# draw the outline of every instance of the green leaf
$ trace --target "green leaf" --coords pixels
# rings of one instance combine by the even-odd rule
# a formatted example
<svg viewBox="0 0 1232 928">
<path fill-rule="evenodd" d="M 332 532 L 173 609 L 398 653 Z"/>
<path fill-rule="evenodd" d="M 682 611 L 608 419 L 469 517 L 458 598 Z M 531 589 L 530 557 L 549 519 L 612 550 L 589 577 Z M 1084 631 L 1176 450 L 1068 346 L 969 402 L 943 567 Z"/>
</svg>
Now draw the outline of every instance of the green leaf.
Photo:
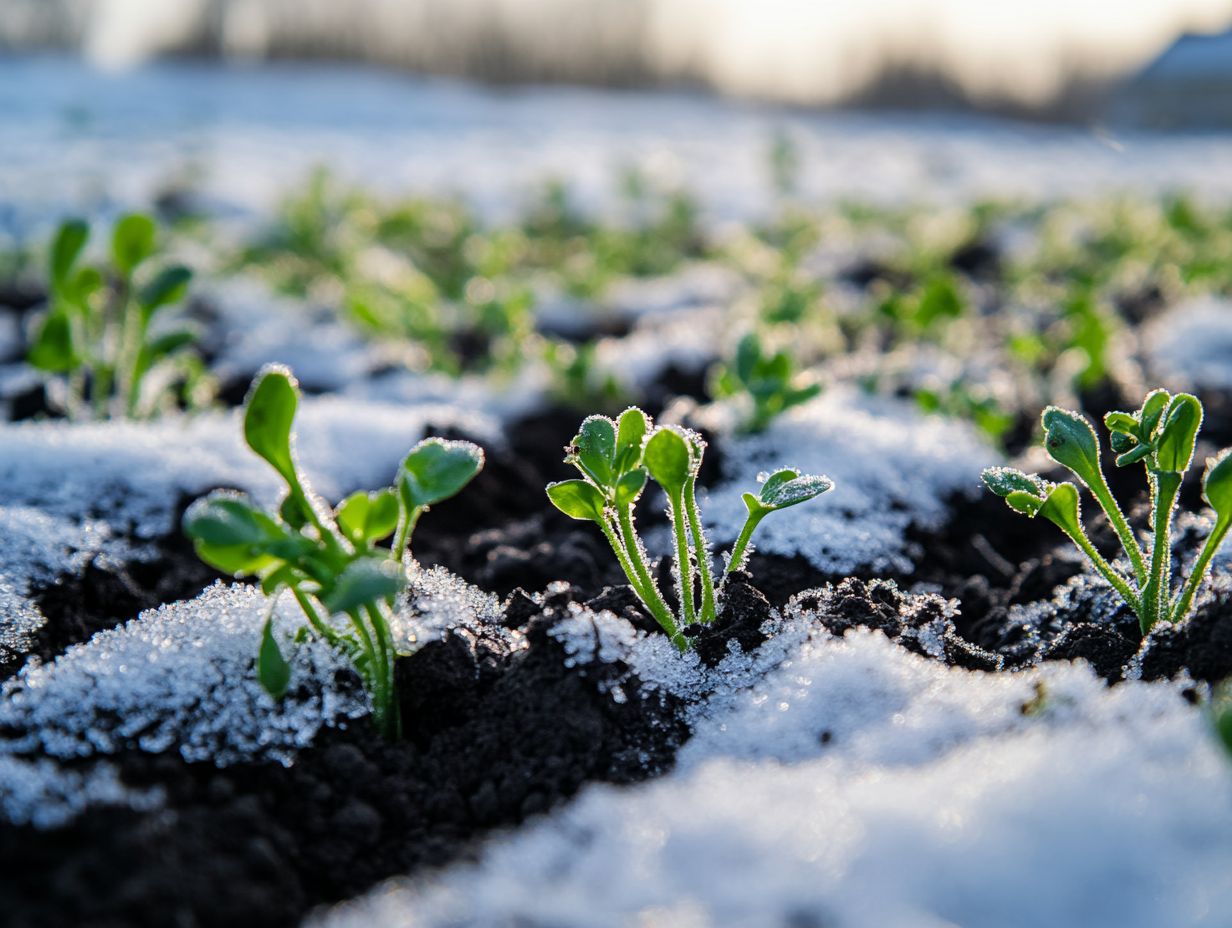
<svg viewBox="0 0 1232 928">
<path fill-rule="evenodd" d="M 1151 455 L 1154 449 L 1148 444 L 1143 444 L 1135 447 L 1131 450 L 1119 455 L 1115 460 L 1116 465 L 1120 467 L 1129 466 L 1142 460 Z"/>
<path fill-rule="evenodd" d="M 639 466 L 641 462 L 645 437 L 650 427 L 648 417 L 638 407 L 629 407 L 620 415 L 617 425 L 615 468 L 617 474 L 626 474 Z"/>
<path fill-rule="evenodd" d="M 1161 471 L 1179 473 L 1187 471 L 1191 463 L 1197 434 L 1203 420 L 1203 408 L 1199 400 L 1191 394 L 1177 394 L 1171 400 L 1163 417 L 1163 421 L 1156 444 L 1156 461 Z"/>
<path fill-rule="evenodd" d="M 1005 498 L 1016 492 L 1028 493 L 1042 498 L 1047 493 L 1047 485 L 1037 476 L 1027 474 L 1015 469 L 1006 467 L 986 468 L 982 474 L 982 479 L 988 489 L 998 496 Z"/>
<path fill-rule="evenodd" d="M 281 652 L 273 633 L 273 615 L 266 620 L 263 630 L 256 665 L 258 678 L 263 688 L 275 699 L 280 699 L 285 693 L 290 683 L 291 669 Z"/>
<path fill-rule="evenodd" d="M 71 371 L 78 367 L 80 360 L 74 348 L 71 322 L 66 313 L 59 311 L 53 311 L 43 321 L 27 355 L 27 361 L 34 367 L 44 371 L 55 373 L 63 373 Z"/>
<path fill-rule="evenodd" d="M 294 488 L 300 485 L 291 454 L 290 442 L 291 430 L 298 403 L 298 385 L 288 369 L 280 366 L 269 366 L 260 374 L 246 401 L 244 428 L 246 442 L 253 451 L 266 461 Z"/>
<path fill-rule="evenodd" d="M 580 478 L 547 484 L 546 492 L 551 502 L 562 512 L 574 519 L 585 521 L 601 522 L 604 518 L 605 498 L 600 490 L 587 481 Z"/>
<path fill-rule="evenodd" d="M 783 469 L 770 476 L 761 486 L 758 496 L 759 505 L 763 508 L 773 511 L 790 507 L 805 502 L 833 489 L 834 484 L 828 477 L 808 475 L 801 476 L 797 471 L 790 469 Z"/>
<path fill-rule="evenodd" d="M 117 269 L 124 275 L 130 275 L 135 267 L 155 252 L 156 246 L 157 227 L 155 221 L 145 214 L 135 213 L 125 215 L 118 220 L 113 230 L 112 243 L 112 257 Z"/>
<path fill-rule="evenodd" d="M 195 343 L 199 334 L 195 330 L 186 328 L 178 328 L 161 334 L 150 341 L 142 348 L 143 359 L 148 365 Z"/>
<path fill-rule="evenodd" d="M 1005 496 L 1007 504 L 1015 511 L 1033 518 L 1037 515 L 1044 503 L 1044 499 L 1040 496 L 1026 491 L 1017 490 L 1009 493 Z"/>
<path fill-rule="evenodd" d="M 180 301 L 185 295 L 192 277 L 192 271 L 181 265 L 174 265 L 164 269 L 139 292 L 138 301 L 147 320 L 160 308 Z"/>
<path fill-rule="evenodd" d="M 422 508 L 447 499 L 455 495 L 480 472 L 484 463 L 484 454 L 481 448 L 469 442 L 429 438 L 418 443 L 402 462 L 400 469 L 399 487 L 408 509 Z"/>
<path fill-rule="evenodd" d="M 617 442 L 616 425 L 605 416 L 594 415 L 584 420 L 573 443 L 573 456 L 578 467 L 601 487 L 608 488 L 613 485 L 616 475 L 613 471 Z"/>
<path fill-rule="evenodd" d="M 272 566 L 286 551 L 283 546 L 290 540 L 281 526 L 244 497 L 227 493 L 214 493 L 193 503 L 185 513 L 183 524 L 185 533 L 192 541 L 199 557 L 217 569 L 234 576 L 254 575 Z"/>
<path fill-rule="evenodd" d="M 618 506 L 623 507 L 635 503 L 644 488 L 647 481 L 647 474 L 644 469 L 638 468 L 622 475 L 616 482 L 614 502 Z"/>
<path fill-rule="evenodd" d="M 1225 449 L 1216 457 L 1208 460 L 1203 479 L 1203 496 L 1221 520 L 1232 518 L 1232 449 Z"/>
<path fill-rule="evenodd" d="M 1134 415 L 1123 412 L 1108 412 L 1104 418 L 1105 427 L 1111 432 L 1123 432 L 1136 437 L 1139 421 Z"/>
<path fill-rule="evenodd" d="M 1078 414 L 1055 407 L 1049 407 L 1043 413 L 1042 420 L 1045 431 L 1045 449 L 1054 460 L 1066 467 L 1088 486 L 1098 486 L 1102 481 L 1100 466 L 1100 454 L 1095 432 L 1087 420 Z"/>
<path fill-rule="evenodd" d="M 1079 494 L 1075 484 L 1064 482 L 1052 487 L 1039 512 L 1072 537 L 1082 532 L 1079 514 Z"/>
<path fill-rule="evenodd" d="M 388 489 L 372 493 L 356 491 L 339 505 L 336 513 L 338 526 L 352 543 L 363 546 L 388 536 L 396 529 L 399 515 L 397 497 L 393 491 Z"/>
<path fill-rule="evenodd" d="M 1167 390 L 1157 389 L 1147 395 L 1138 414 L 1139 425 L 1141 438 L 1149 440 L 1153 437 L 1157 425 L 1170 402 L 1171 396 Z"/>
<path fill-rule="evenodd" d="M 742 337 L 737 347 L 734 363 L 736 377 L 742 382 L 746 384 L 750 383 L 756 375 L 762 356 L 762 351 L 759 337 L 754 333 L 749 333 Z"/>
<path fill-rule="evenodd" d="M 76 312 L 91 314 L 90 297 L 104 286 L 104 277 L 97 267 L 87 266 L 79 269 L 65 281 L 57 292 L 58 302 L 63 302 L 69 304 Z"/>
<path fill-rule="evenodd" d="M 322 597 L 322 602 L 331 613 L 342 613 L 367 605 L 375 605 L 397 594 L 405 584 L 405 575 L 402 566 L 385 557 L 366 556 L 351 562 L 340 574 L 328 596 Z"/>
<path fill-rule="evenodd" d="M 196 501 L 187 510 L 184 520 L 184 528 L 189 537 L 212 545 L 264 545 L 283 537 L 284 533 L 278 523 L 243 496 L 229 493 L 218 492 Z"/>
<path fill-rule="evenodd" d="M 1139 447 L 1145 447 L 1150 451 L 1150 445 L 1140 445 L 1138 439 L 1135 434 L 1117 431 L 1110 432 L 1110 445 L 1114 453 L 1121 455 L 1126 454 Z"/>
<path fill-rule="evenodd" d="M 692 457 L 690 441 L 680 430 L 670 426 L 662 426 L 656 429 L 646 444 L 644 454 L 644 464 L 651 477 L 673 497 L 679 495 L 692 473 Z"/>
<path fill-rule="evenodd" d="M 289 526 L 297 530 L 301 529 L 312 520 L 307 510 L 307 503 L 296 495 L 286 495 L 279 505 L 279 517 Z"/>
<path fill-rule="evenodd" d="M 59 291 L 65 289 L 71 271 L 88 240 L 90 231 L 87 223 L 80 219 L 70 219 L 61 223 L 52 246 L 51 259 L 51 274 L 52 290 Z"/>
</svg>

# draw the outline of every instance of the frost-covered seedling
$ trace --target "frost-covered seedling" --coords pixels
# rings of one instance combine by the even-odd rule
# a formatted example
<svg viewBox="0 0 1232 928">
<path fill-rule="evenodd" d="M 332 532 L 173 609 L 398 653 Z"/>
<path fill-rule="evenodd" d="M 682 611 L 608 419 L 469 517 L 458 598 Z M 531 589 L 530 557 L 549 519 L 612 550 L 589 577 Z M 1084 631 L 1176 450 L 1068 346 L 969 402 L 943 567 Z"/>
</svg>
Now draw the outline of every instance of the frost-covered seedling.
<svg viewBox="0 0 1232 928">
<path fill-rule="evenodd" d="M 578 469 L 583 477 L 549 484 L 546 491 L 553 504 L 571 518 L 596 523 L 602 530 L 637 596 L 682 651 L 689 647 L 683 629 L 696 623 L 710 623 L 717 617 L 718 605 L 710 549 L 705 536 L 694 489 L 706 443 L 695 432 L 672 426 L 657 426 L 638 408 L 629 408 L 615 421 L 603 416 L 587 417 L 567 451 L 566 461 Z M 653 578 L 634 521 L 634 507 L 649 480 L 655 480 L 667 496 L 675 546 L 675 570 L 679 615 L 672 614 Z M 745 493 L 746 521 L 728 558 L 725 576 L 743 565 L 753 531 L 768 513 L 807 501 L 833 488 L 829 478 L 803 475 L 786 468 L 766 478 L 757 494 Z M 700 587 L 701 604 L 694 598 Z"/>
<path fill-rule="evenodd" d="M 413 529 L 427 508 L 458 493 L 483 467 L 483 451 L 472 443 L 431 438 L 418 443 L 401 463 L 393 486 L 374 492 L 357 491 L 331 510 L 313 494 L 291 455 L 291 431 L 299 397 L 298 385 L 288 370 L 272 366 L 258 377 L 245 405 L 244 432 L 248 446 L 275 469 L 287 485 L 287 492 L 276 512 L 266 512 L 243 495 L 219 491 L 195 502 L 185 515 L 185 530 L 203 561 L 234 576 L 257 576 L 267 596 L 290 590 L 309 623 L 300 633 L 317 635 L 348 656 L 371 694 L 375 726 L 390 739 L 400 734 L 400 721 L 394 689 L 394 666 L 397 654 L 390 628 L 390 612 L 407 579 L 404 560 Z M 260 683 L 276 698 L 284 694 L 291 672 L 272 631 L 273 603 L 256 659 Z M 391 549 L 379 549 L 376 543 L 393 534 Z"/>
<path fill-rule="evenodd" d="M 711 383 L 711 393 L 717 399 L 732 397 L 747 407 L 743 430 L 754 433 L 764 431 L 774 418 L 791 408 L 811 400 L 821 392 L 821 386 L 796 370 L 794 361 L 788 353 L 781 351 L 772 354 L 765 352 L 760 338 L 754 332 L 742 337 L 732 362 L 719 368 Z"/>
<path fill-rule="evenodd" d="M 992 468 L 983 472 L 984 483 L 1015 510 L 1031 517 L 1042 515 L 1058 526 L 1084 553 L 1096 569 L 1136 612 L 1144 635 L 1160 620 L 1179 622 L 1188 616 L 1197 590 L 1232 523 L 1232 448 L 1209 461 L 1203 478 L 1203 495 L 1215 514 L 1215 523 L 1184 584 L 1174 594 L 1172 580 L 1171 527 L 1182 480 L 1190 465 L 1204 410 L 1195 396 L 1156 390 L 1148 395 L 1138 412 L 1111 412 L 1105 417 L 1118 467 L 1143 463 L 1151 495 L 1152 540 L 1148 552 L 1140 545 L 1110 489 L 1101 468 L 1099 445 L 1093 428 L 1083 416 L 1051 406 L 1042 415 L 1047 452 L 1056 461 L 1070 470 L 1090 491 L 1117 534 L 1131 570 L 1124 572 L 1109 562 L 1093 547 L 1081 523 L 1078 487 L 1068 482 L 1057 484 L 1008 468 Z"/>
<path fill-rule="evenodd" d="M 148 418 L 177 403 L 199 406 L 207 399 L 207 379 L 201 359 L 193 349 L 198 334 L 192 327 L 170 318 L 167 311 L 184 300 L 193 272 L 177 263 L 150 270 L 149 261 L 158 251 L 158 229 L 153 219 L 140 213 L 120 217 L 113 229 L 108 266 L 83 265 L 79 262 L 90 235 L 89 225 L 78 219 L 62 223 L 51 248 L 49 307 L 36 332 L 28 354 L 29 363 L 39 369 L 65 378 L 64 411 L 72 418 Z"/>
</svg>

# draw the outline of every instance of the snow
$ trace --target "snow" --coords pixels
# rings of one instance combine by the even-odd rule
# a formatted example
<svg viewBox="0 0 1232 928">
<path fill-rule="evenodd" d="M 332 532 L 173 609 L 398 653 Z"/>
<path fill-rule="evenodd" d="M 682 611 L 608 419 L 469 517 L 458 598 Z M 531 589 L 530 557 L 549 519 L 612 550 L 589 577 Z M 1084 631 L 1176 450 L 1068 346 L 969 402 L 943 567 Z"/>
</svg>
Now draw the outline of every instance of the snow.
<svg viewBox="0 0 1232 928">
<path fill-rule="evenodd" d="M 297 749 L 308 744 L 319 729 L 367 714 L 369 706 L 356 678 L 344 676 L 352 685 L 340 686 L 337 673 L 348 667 L 342 657 L 320 641 L 291 645 L 289 635 L 303 620 L 291 596 L 278 600 L 279 624 L 285 632 L 283 648 L 293 670 L 288 696 L 277 702 L 262 689 L 252 668 L 270 601 L 252 587 L 215 585 L 196 599 L 160 607 L 118 628 L 102 631 L 84 644 L 75 645 L 51 663 L 26 668 L 6 686 L 0 724 L 10 737 L 0 744 L 3 753 L 34 754 L 63 759 L 111 754 L 130 746 L 154 752 L 176 749 L 188 762 L 210 760 L 221 765 L 243 758 L 265 757 L 289 763 Z"/>
<path fill-rule="evenodd" d="M 145 540 L 170 532 L 180 496 L 199 494 L 216 486 L 247 490 L 264 503 L 274 502 L 282 486 L 273 470 L 243 444 L 240 411 L 141 423 L 121 422 L 82 424 L 47 422 L 0 425 L 0 482 L 11 505 L 33 505 L 49 516 L 80 518 L 87 513 L 99 513 L 115 529 Z M 488 417 L 442 405 L 404 406 L 328 397 L 303 399 L 295 425 L 296 453 L 316 492 L 335 502 L 354 489 L 383 487 L 392 481 L 397 465 L 430 426 L 456 428 L 490 447 L 501 440 L 499 429 Z"/>
<path fill-rule="evenodd" d="M 684 371 L 697 372 L 719 358 L 726 321 L 725 313 L 718 307 L 708 306 L 700 308 L 676 311 L 666 315 L 644 317 L 627 336 L 620 338 L 603 338 L 598 341 L 595 350 L 595 364 L 597 369 L 612 376 L 621 387 L 634 392 L 649 385 L 673 366 Z"/>
<path fill-rule="evenodd" d="M 317 639 L 295 644 L 292 637 L 305 620 L 290 595 L 271 600 L 251 586 L 215 584 L 195 599 L 159 607 L 117 628 L 105 630 L 46 664 L 31 663 L 4 686 L 0 710 L 0 805 L 9 821 L 45 827 L 62 824 L 93 803 L 139 803 L 151 797 L 123 790 L 104 763 L 78 770 L 81 760 L 97 761 L 122 750 L 175 751 L 187 761 L 225 765 L 259 758 L 289 764 L 323 727 L 339 727 L 370 713 L 370 702 L 345 658 Z M 391 630 L 399 647 L 409 650 L 436 637 L 445 628 L 500 628 L 500 602 L 439 567 L 424 571 L 413 567 L 410 600 L 392 617 Z M 262 627 L 272 607 L 281 650 L 292 666 L 288 694 L 276 701 L 261 688 L 253 669 Z"/>
<path fill-rule="evenodd" d="M 1170 685 L 1133 683 L 1109 689 L 1082 665 L 1054 665 L 1018 675 L 989 675 L 948 668 L 892 645 L 878 633 L 851 632 L 843 640 L 807 635 L 780 667 L 702 721 L 671 776 L 636 788 L 590 787 L 573 805 L 487 847 L 475 865 L 460 865 L 416 882 L 394 882 L 311 920 L 316 927 L 391 926 L 569 925 L 578 928 L 785 925 L 1025 927 L 1045 924 L 1059 928 L 1112 924 L 1132 928 L 1222 926 L 1232 906 L 1232 802 L 1228 765 L 1199 714 Z M 1022 710 L 1039 693 L 1044 694 L 1041 710 Z"/>
<path fill-rule="evenodd" d="M 284 64 L 245 68 L 164 62 L 124 74 L 104 74 L 65 59 L 12 57 L 0 62 L 0 196 L 17 230 L 43 230 L 62 212 L 108 213 L 121 204 L 143 203 L 191 176 L 193 197 L 225 217 L 268 211 L 316 166 L 326 162 L 343 177 L 388 191 L 454 192 L 464 184 L 467 197 L 493 216 L 511 216 L 546 176 L 571 183 L 585 208 L 615 201 L 614 172 L 628 163 L 653 168 L 655 176 L 685 181 L 709 214 L 723 219 L 761 215 L 768 208 L 768 149 L 777 132 L 790 134 L 799 151 L 801 193 L 807 200 L 952 203 L 988 197 L 1031 198 L 1187 188 L 1224 200 L 1232 195 L 1232 177 L 1208 167 L 1229 161 L 1232 135 L 1222 133 L 1182 135 L 1120 134 L 974 118 L 773 110 L 680 93 L 645 93 L 573 88 L 524 88 L 504 93 L 443 79 L 421 79 L 355 68 Z"/>
<path fill-rule="evenodd" d="M 123 806 L 137 810 L 150 810 L 160 807 L 163 797 L 158 789 L 144 790 L 130 789 L 121 783 L 113 766 L 107 763 L 98 763 L 81 770 L 61 768 L 54 761 L 43 759 L 32 761 L 12 756 L 0 756 L 0 808 L 6 821 L 12 825 L 32 825 L 37 828 L 46 829 L 65 825 L 88 807 L 98 805 Z"/>
<path fill-rule="evenodd" d="M 112 537 L 106 525 L 94 520 L 79 522 L 49 515 L 35 508 L 0 506 L 0 538 L 4 539 L 0 549 L 0 662 L 5 663 L 18 659 L 29 651 L 33 635 L 47 620 L 30 597 L 36 586 L 53 582 L 60 575 L 77 571 L 106 546 L 118 557 L 124 547 Z"/>
<path fill-rule="evenodd" d="M 338 390 L 355 381 L 364 379 L 379 361 L 376 351 L 351 329 L 338 322 L 335 314 L 323 308 L 314 313 L 311 306 L 273 293 L 259 281 L 240 278 L 210 283 L 205 291 L 210 306 L 218 311 L 226 341 L 211 369 L 217 379 L 252 378 L 265 364 L 280 363 L 291 367 L 302 384 L 314 390 Z"/>
<path fill-rule="evenodd" d="M 905 402 L 865 395 L 848 386 L 834 386 L 814 400 L 777 418 L 763 434 L 748 436 L 725 435 L 722 440 L 724 483 L 699 493 L 702 515 L 716 545 L 733 542 L 747 514 L 740 495 L 755 489 L 755 476 L 788 466 L 806 474 L 823 474 L 834 480 L 835 490 L 789 510 L 768 516 L 754 535 L 753 547 L 772 554 L 803 557 L 820 570 L 841 576 L 861 569 L 911 571 L 914 554 L 903 534 L 909 527 L 938 528 L 949 513 L 947 499 L 957 493 L 972 495 L 981 491 L 979 478 L 982 468 L 1000 463 L 993 449 L 966 423 L 922 414 Z M 729 409 L 719 408 L 703 415 L 702 422 L 729 433 L 734 420 Z"/>
<path fill-rule="evenodd" d="M 1176 389 L 1232 389 L 1232 301 L 1215 297 L 1204 297 L 1181 304 L 1144 326 L 1140 339 L 1149 370 L 1157 381 Z"/>
</svg>

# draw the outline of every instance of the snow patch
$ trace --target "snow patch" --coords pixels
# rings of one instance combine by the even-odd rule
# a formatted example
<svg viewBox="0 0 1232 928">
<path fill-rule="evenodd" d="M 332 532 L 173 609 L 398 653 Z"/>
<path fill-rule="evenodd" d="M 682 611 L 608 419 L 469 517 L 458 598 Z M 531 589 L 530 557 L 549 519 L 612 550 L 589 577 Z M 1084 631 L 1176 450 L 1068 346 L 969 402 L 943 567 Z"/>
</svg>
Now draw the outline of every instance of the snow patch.
<svg viewBox="0 0 1232 928">
<path fill-rule="evenodd" d="M 723 437 L 724 473 L 731 478 L 708 491 L 700 490 L 702 515 L 715 543 L 731 543 L 747 515 L 741 494 L 755 490 L 755 475 L 790 466 L 806 474 L 825 474 L 835 482 L 834 490 L 812 501 L 767 517 L 754 537 L 754 547 L 766 553 L 807 558 L 813 567 L 841 576 L 863 569 L 910 572 L 914 555 L 904 536 L 908 527 L 935 529 L 942 525 L 948 513 L 947 499 L 956 493 L 978 494 L 982 468 L 999 463 L 995 451 L 966 423 L 923 415 L 902 401 L 869 396 L 846 386 L 835 386 L 811 402 L 778 417 L 762 435 Z M 702 424 L 729 433 L 733 424 L 728 411 L 718 405 L 702 413 Z"/>
<path fill-rule="evenodd" d="M 276 473 L 243 444 L 241 412 L 235 411 L 144 423 L 120 422 L 77 424 L 46 422 L 0 425 L 0 484 L 4 484 L 10 505 L 34 505 L 51 517 L 80 518 L 84 512 L 100 513 L 114 529 L 146 540 L 172 531 L 178 500 L 221 486 L 247 490 L 263 503 L 275 503 L 282 488 Z M 333 502 L 355 489 L 389 485 L 399 462 L 431 426 L 454 428 L 490 447 L 501 440 L 498 425 L 485 416 L 442 405 L 407 407 L 327 397 L 303 399 L 295 427 L 296 453 L 315 490 Z"/>
<path fill-rule="evenodd" d="M 1232 301 L 1213 297 L 1207 297 L 1186 302 L 1145 325 L 1139 338 L 1149 367 L 1154 376 L 1151 380 L 1163 383 L 1174 389 L 1232 389 Z"/>
<path fill-rule="evenodd" d="M 583 928 L 780 925 L 886 926 L 996 925 L 1002 928 L 1115 924 L 1129 928 L 1217 928 L 1232 908 L 1232 802 L 1228 767 L 1200 715 L 1168 685 L 1128 684 L 1109 689 L 1082 666 L 1056 665 L 1017 675 L 989 675 L 952 669 L 896 648 L 878 633 L 852 632 L 841 640 L 810 635 L 781 667 L 703 723 L 672 775 L 638 788 L 592 787 L 565 810 L 489 847 L 475 865 L 461 865 L 416 882 L 395 882 L 311 920 L 316 926 L 394 926 L 569 925 Z M 1022 709 L 1038 692 L 1045 696 L 1029 715 Z"/>
</svg>

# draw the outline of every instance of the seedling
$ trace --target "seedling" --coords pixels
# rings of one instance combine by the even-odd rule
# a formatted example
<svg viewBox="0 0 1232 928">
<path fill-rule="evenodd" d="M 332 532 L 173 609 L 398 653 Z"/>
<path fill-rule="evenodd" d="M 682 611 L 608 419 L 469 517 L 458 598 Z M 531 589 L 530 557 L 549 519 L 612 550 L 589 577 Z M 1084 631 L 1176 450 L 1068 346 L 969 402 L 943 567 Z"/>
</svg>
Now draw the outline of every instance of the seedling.
<svg viewBox="0 0 1232 928">
<path fill-rule="evenodd" d="M 697 433 L 673 426 L 656 426 L 641 410 L 631 406 L 615 421 L 603 416 L 587 417 L 567 451 L 565 460 L 578 469 L 582 477 L 550 484 L 545 488 L 551 502 L 569 517 L 599 525 L 635 593 L 681 651 L 690 647 L 684 630 L 695 623 L 711 623 L 717 616 L 722 587 L 716 589 L 712 569 L 712 554 L 705 536 L 695 495 L 695 482 L 706 444 Z M 634 507 L 650 479 L 665 491 L 675 545 L 674 571 L 679 613 L 673 614 L 653 579 L 634 521 Z M 728 557 L 724 577 L 744 565 L 753 532 L 768 513 L 807 501 L 833 488 L 828 477 L 803 475 L 786 468 L 765 479 L 758 493 L 743 494 L 748 516 Z M 700 587 L 700 606 L 694 599 Z"/>
<path fill-rule="evenodd" d="M 1232 457 L 1227 450 L 1208 462 L 1203 479 L 1203 496 L 1215 512 L 1214 526 L 1182 586 L 1174 592 L 1172 580 L 1171 527 L 1181 483 L 1190 466 L 1204 410 L 1195 396 L 1154 390 L 1136 413 L 1110 412 L 1105 418 L 1117 467 L 1143 463 L 1150 491 L 1152 536 L 1149 552 L 1140 546 L 1101 470 L 1100 450 L 1094 429 L 1081 415 L 1054 407 L 1044 410 L 1045 448 L 1054 461 L 1068 468 L 1092 494 L 1117 535 L 1130 567 L 1128 573 L 1118 569 L 1098 552 L 1087 537 L 1081 521 L 1078 487 L 1069 482 L 1057 484 L 1008 468 L 993 468 L 983 472 L 984 483 L 1013 509 L 1033 518 L 1040 514 L 1054 523 L 1080 548 L 1094 567 L 1136 613 L 1144 635 L 1161 619 L 1176 623 L 1186 619 L 1213 557 L 1232 525 Z"/>
<path fill-rule="evenodd" d="M 711 394 L 715 399 L 733 397 L 745 408 L 744 432 L 763 432 L 778 415 L 819 395 L 822 387 L 797 370 L 790 355 L 782 351 L 771 354 L 764 351 L 760 338 L 754 332 L 742 337 L 732 362 L 719 368 L 712 379 Z"/>
<path fill-rule="evenodd" d="M 291 451 L 292 426 L 299 399 L 299 387 L 288 369 L 271 366 L 258 376 L 245 404 L 244 433 L 248 446 L 275 469 L 288 488 L 277 510 L 268 513 L 242 494 L 219 491 L 195 502 L 185 514 L 184 527 L 199 556 L 211 566 L 238 577 L 257 577 L 264 593 L 274 598 L 264 627 L 256 664 L 259 681 L 274 698 L 282 697 L 290 678 L 289 666 L 273 635 L 272 618 L 277 596 L 285 590 L 293 595 L 308 622 L 303 634 L 316 634 L 349 658 L 372 697 L 374 725 L 387 737 L 397 738 L 401 724 L 394 686 L 394 663 L 399 654 L 389 624 L 396 597 L 405 585 L 407 549 L 416 524 L 428 507 L 458 493 L 483 467 L 483 451 L 471 443 L 430 438 L 418 443 L 400 464 L 393 487 L 350 495 L 331 511 L 311 490 Z M 391 535 L 395 538 L 387 551 L 376 544 Z"/>
<path fill-rule="evenodd" d="M 138 213 L 120 218 L 113 229 L 110 264 L 106 266 L 82 265 L 79 260 L 90 236 L 90 228 L 83 220 L 67 220 L 59 228 L 53 244 L 50 267 L 50 304 L 29 348 L 28 362 L 38 369 L 63 377 L 66 383 L 65 407 L 69 417 L 103 419 L 121 416 L 135 419 L 152 417 L 178 399 L 192 406 L 201 402 L 206 379 L 200 358 L 193 350 L 197 332 L 182 324 L 165 324 L 168 309 L 183 301 L 193 274 L 187 267 L 175 264 L 147 270 L 158 249 L 155 220 Z"/>
</svg>

